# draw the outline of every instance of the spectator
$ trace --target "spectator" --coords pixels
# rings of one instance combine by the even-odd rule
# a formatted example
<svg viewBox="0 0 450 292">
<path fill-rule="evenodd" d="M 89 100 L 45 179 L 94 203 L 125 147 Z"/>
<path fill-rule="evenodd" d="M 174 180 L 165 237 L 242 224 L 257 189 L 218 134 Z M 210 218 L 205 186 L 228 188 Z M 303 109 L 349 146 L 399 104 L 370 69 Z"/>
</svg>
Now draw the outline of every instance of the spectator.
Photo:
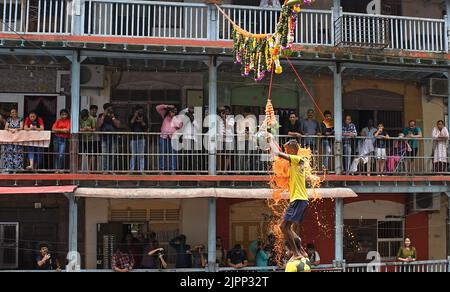
<svg viewBox="0 0 450 292">
<path fill-rule="evenodd" d="M 144 253 L 142 261 L 142 268 L 147 269 L 166 269 L 167 267 L 167 263 L 164 258 L 164 249 L 160 247 L 159 246 L 159 242 L 156 240 L 151 240 L 151 243 L 145 246 L 144 249 Z"/>
<path fill-rule="evenodd" d="M 29 131 L 44 131 L 44 123 L 42 118 L 37 116 L 36 112 L 32 111 L 25 120 L 24 123 L 24 130 Z M 28 147 L 28 155 L 29 165 L 25 168 L 30 170 L 35 168 L 35 166 L 39 166 L 42 162 L 43 156 L 43 148 L 41 147 L 37 147 L 32 146 Z"/>
<path fill-rule="evenodd" d="M 227 265 L 227 253 L 224 247 L 223 246 L 223 241 L 221 237 L 217 237 L 216 240 L 216 263 L 220 266 L 218 267 L 223 267 Z"/>
<path fill-rule="evenodd" d="M 139 166 L 139 172 L 144 172 L 145 168 L 145 160 L 144 156 L 146 143 L 144 135 L 134 134 L 131 137 L 131 144 L 130 146 L 131 150 L 130 167 L 130 171 L 133 172 L 136 170 L 135 165 L 137 159 Z M 141 106 L 136 106 L 134 110 L 134 114 L 130 117 L 129 122 L 129 126 L 132 133 L 143 133 L 148 131 L 149 125 L 148 120 L 144 112 L 144 108 Z"/>
<path fill-rule="evenodd" d="M 99 137 L 97 134 L 94 134 L 92 140 L 93 138 L 92 149 L 92 153 L 94 157 L 93 162 L 92 169 L 94 170 L 98 170 L 101 162 L 101 154 L 100 156 L 101 150 L 101 145 Z M 98 115 L 98 106 L 96 105 L 91 105 L 89 111 L 90 117 L 94 118 L 95 124 L 95 131 L 99 130 L 98 129 L 97 127 Z"/>
<path fill-rule="evenodd" d="M 399 139 L 394 140 L 393 145 L 393 147 L 391 151 L 391 154 L 387 160 L 387 168 L 388 172 L 392 173 L 395 172 L 401 159 L 406 156 L 408 152 L 412 151 L 412 150 L 409 144 L 406 140 L 404 140 L 405 136 L 403 133 L 399 133 L 398 138 Z"/>
<path fill-rule="evenodd" d="M 314 244 L 308 244 L 307 247 L 307 251 L 309 260 L 313 266 L 317 266 L 320 265 L 320 261 L 321 261 L 319 253 L 316 250 Z"/>
<path fill-rule="evenodd" d="M 419 144 L 417 138 L 423 138 L 421 129 L 416 126 L 416 122 L 413 120 L 411 120 L 408 127 L 403 130 L 404 135 L 408 138 L 409 138 L 408 142 L 411 148 L 411 152 L 408 152 L 407 155 L 409 158 L 407 161 L 407 169 L 408 173 L 412 173 L 413 171 L 412 167 L 414 163 L 416 157 L 417 157 L 419 149 Z"/>
<path fill-rule="evenodd" d="M 82 155 L 79 165 L 80 169 L 84 170 L 93 171 L 93 162 L 95 150 L 94 149 L 94 137 L 92 133 L 96 131 L 96 120 L 90 115 L 88 109 L 83 109 L 80 114 L 80 133 L 83 133 L 80 136 L 79 150 Z M 87 156 L 87 167 L 83 167 L 84 161 Z"/>
<path fill-rule="evenodd" d="M 49 249 L 47 245 L 45 244 L 41 244 L 40 247 L 40 252 L 38 256 L 36 258 L 37 269 L 40 270 L 52 270 L 61 271 L 60 263 L 59 262 L 57 258 L 53 257 L 53 255 L 49 253 Z"/>
<path fill-rule="evenodd" d="M 159 145 L 160 149 L 160 171 L 170 171 L 175 172 L 177 169 L 177 159 L 175 151 L 172 144 L 172 136 L 177 130 L 181 128 L 181 122 L 176 117 L 178 112 L 177 108 L 173 105 L 165 105 L 163 104 L 156 107 L 157 112 L 159 113 L 163 120 L 161 128 L 161 132 Z"/>
<path fill-rule="evenodd" d="M 228 266 L 237 269 L 247 267 L 248 263 L 247 255 L 240 244 L 236 244 L 233 249 L 230 250 L 227 255 Z"/>
<path fill-rule="evenodd" d="M 96 120 L 97 120 L 98 116 L 97 117 L 98 111 L 98 106 L 96 105 L 91 105 L 89 109 L 89 115 Z"/>
<path fill-rule="evenodd" d="M 3 145 L 0 144 L 0 169 L 4 169 L 4 162 L 3 157 L 4 149 Z M 5 115 L 4 116 L 1 112 L 0 114 L 0 130 L 5 130 L 5 126 L 6 122 Z"/>
<path fill-rule="evenodd" d="M 202 159 L 199 155 L 201 150 L 202 129 L 200 124 L 196 120 L 194 114 L 194 108 L 187 108 L 180 113 L 184 116 L 179 117 L 182 118 L 182 140 L 183 158 L 183 162 L 182 166 L 184 171 L 199 171 L 202 169 L 201 164 Z"/>
<path fill-rule="evenodd" d="M 267 246 L 266 247 L 262 241 L 258 241 L 257 246 L 255 259 L 257 268 L 258 267 L 267 267 L 270 256 L 271 256 Z"/>
<path fill-rule="evenodd" d="M 115 253 L 113 254 L 112 259 L 112 270 L 116 272 L 129 272 L 133 270 L 134 264 L 134 259 L 132 255 L 126 249 L 124 244 L 119 244 Z"/>
<path fill-rule="evenodd" d="M 0 114 L 0 130 L 4 130 L 5 128 L 6 120 L 5 116 L 1 113 Z"/>
<path fill-rule="evenodd" d="M 307 112 L 307 117 L 301 124 L 301 133 L 305 136 L 303 145 L 307 148 L 309 148 L 314 152 L 318 151 L 317 150 L 316 143 L 316 138 L 314 137 L 307 137 L 310 136 L 318 136 L 320 133 L 320 128 L 319 124 L 314 118 L 315 111 L 313 109 L 309 109 Z"/>
<path fill-rule="evenodd" d="M 375 128 L 373 119 L 369 119 L 368 122 L 367 127 L 363 128 L 360 134 L 361 134 L 362 137 L 366 137 L 366 139 L 362 140 L 359 145 L 360 149 L 359 154 L 362 157 L 366 157 L 364 163 L 367 164 L 367 173 L 370 177 L 370 174 L 372 170 L 372 159 L 374 148 L 374 143 L 375 141 L 374 136 L 377 131 L 377 128 Z M 361 145 L 362 142 L 365 145 Z"/>
<path fill-rule="evenodd" d="M 251 137 L 256 133 L 257 125 L 257 121 L 255 116 L 251 113 L 251 109 L 247 106 L 244 110 L 242 117 L 240 115 L 236 117 L 236 124 L 237 146 L 238 155 L 237 164 L 238 162 L 237 169 L 241 172 L 245 172 L 255 170 L 257 162 L 257 157 L 255 157 L 255 153 L 256 145 L 253 144 Z"/>
<path fill-rule="evenodd" d="M 234 133 L 235 121 L 231 113 L 231 109 L 228 105 L 223 107 L 219 108 L 219 116 L 220 118 L 218 124 L 218 139 L 220 154 L 218 161 L 218 170 L 222 171 L 226 171 L 230 169 L 231 163 L 231 154 L 234 149 Z"/>
<path fill-rule="evenodd" d="M 301 134 L 302 130 L 301 123 L 300 125 L 299 119 L 296 113 L 290 113 L 289 118 L 289 122 L 287 125 L 285 132 L 285 134 L 289 136 L 294 137 L 299 141 L 302 136 Z"/>
<path fill-rule="evenodd" d="M 277 266 L 277 256 L 275 251 L 276 241 L 276 236 L 272 233 L 268 235 L 267 240 L 267 245 L 266 245 L 268 252 L 269 250 L 270 256 L 268 261 L 268 265 L 271 266 Z"/>
<path fill-rule="evenodd" d="M 193 262 L 192 267 L 195 268 L 206 268 L 208 261 L 208 256 L 206 252 L 205 251 L 205 246 L 203 245 L 197 245 L 199 246 L 195 246 L 191 251 L 192 255 L 192 260 Z"/>
<path fill-rule="evenodd" d="M 324 113 L 325 119 L 321 124 L 321 128 L 320 133 L 324 136 L 326 137 L 322 139 L 323 155 L 323 166 L 325 170 L 329 170 L 332 151 L 332 147 L 333 143 L 332 138 L 325 138 L 327 137 L 334 136 L 334 128 L 333 124 L 332 115 L 330 111 L 325 111 Z"/>
<path fill-rule="evenodd" d="M 103 105 L 104 113 L 100 114 L 97 121 L 97 130 L 105 134 L 101 134 L 101 142 L 102 162 L 102 168 L 104 172 L 110 171 L 115 169 L 116 164 L 114 160 L 114 155 L 117 151 L 118 144 L 116 140 L 114 135 L 108 134 L 115 132 L 119 129 L 121 125 L 120 121 L 115 113 L 112 104 L 107 103 Z M 110 157 L 112 157 L 112 161 L 110 161 Z"/>
<path fill-rule="evenodd" d="M 54 149 L 54 168 L 58 171 L 65 169 L 65 155 L 67 144 L 71 136 L 70 133 L 70 127 L 71 129 L 69 114 L 68 110 L 62 109 L 60 112 L 60 118 L 52 125 L 52 130 L 55 135 L 53 143 Z"/>
<path fill-rule="evenodd" d="M 185 235 L 181 235 L 171 240 L 169 244 L 176 252 L 176 268 L 191 268 L 192 264 L 190 246 L 186 244 L 186 237 Z"/>
<path fill-rule="evenodd" d="M 3 164 L 6 171 L 22 170 L 24 165 L 23 148 L 21 145 L 8 144 L 3 147 L 4 154 L 3 152 Z M 6 120 L 5 129 L 12 134 L 14 134 L 22 130 L 23 130 L 23 124 L 22 120 L 18 116 L 17 109 L 10 109 L 10 117 Z"/>
<path fill-rule="evenodd" d="M 448 172 L 447 163 L 447 155 L 449 135 L 449 132 L 445 125 L 443 120 L 438 121 L 436 126 L 433 130 L 432 134 L 432 138 L 434 139 L 433 143 L 434 169 L 435 172 Z"/>
<path fill-rule="evenodd" d="M 390 138 L 387 132 L 385 131 L 383 123 L 379 123 L 378 128 L 374 135 L 376 139 L 375 144 L 375 156 L 377 161 L 376 164 L 376 170 L 378 174 L 379 175 L 383 175 L 383 174 L 385 170 L 385 166 L 387 157 L 386 150 L 386 141 Z"/>
<path fill-rule="evenodd" d="M 406 262 L 407 263 L 416 261 L 417 257 L 417 253 L 415 248 L 411 246 L 411 242 L 410 238 L 405 238 L 404 245 L 405 246 L 401 247 L 400 248 L 397 255 L 397 260 L 402 262 Z"/>
<path fill-rule="evenodd" d="M 273 8 L 280 9 L 281 7 L 280 1 L 278 0 L 261 0 L 260 3 L 260 7 L 263 8 Z"/>
<path fill-rule="evenodd" d="M 352 146 L 354 139 L 357 135 L 357 131 L 356 126 L 352 123 L 352 119 L 350 115 L 345 116 L 345 120 L 342 132 L 343 138 L 344 169 L 348 175 L 350 172 L 350 168 L 352 152 Z"/>
</svg>

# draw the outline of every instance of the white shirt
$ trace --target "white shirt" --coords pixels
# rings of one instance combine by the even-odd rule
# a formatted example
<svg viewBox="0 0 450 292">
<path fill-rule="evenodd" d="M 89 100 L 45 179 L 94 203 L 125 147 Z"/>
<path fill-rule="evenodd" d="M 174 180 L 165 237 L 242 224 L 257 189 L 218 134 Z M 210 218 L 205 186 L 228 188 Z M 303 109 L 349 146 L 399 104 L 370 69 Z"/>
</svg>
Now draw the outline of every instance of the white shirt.
<svg viewBox="0 0 450 292">
<path fill-rule="evenodd" d="M 226 119 L 225 124 L 223 120 L 224 119 L 219 118 L 218 129 L 219 139 L 223 139 L 218 141 L 223 141 L 227 143 L 232 143 L 234 140 L 234 129 L 235 121 L 233 117 L 231 116 L 227 116 Z"/>
</svg>

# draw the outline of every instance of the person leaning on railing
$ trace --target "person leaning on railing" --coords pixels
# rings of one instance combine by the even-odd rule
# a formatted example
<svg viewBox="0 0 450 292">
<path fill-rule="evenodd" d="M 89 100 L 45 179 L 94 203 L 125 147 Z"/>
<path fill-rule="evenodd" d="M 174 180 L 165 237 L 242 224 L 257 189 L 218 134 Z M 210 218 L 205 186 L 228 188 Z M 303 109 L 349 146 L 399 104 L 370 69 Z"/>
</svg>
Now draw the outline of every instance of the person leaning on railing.
<svg viewBox="0 0 450 292">
<path fill-rule="evenodd" d="M 23 151 L 23 147 L 19 145 L 9 144 L 3 147 L 3 165 L 6 170 L 7 171 L 22 170 L 24 162 Z M 19 118 L 17 109 L 14 108 L 10 110 L 10 117 L 6 120 L 5 129 L 13 135 L 19 131 L 23 130 L 23 124 L 22 119 Z"/>
<path fill-rule="evenodd" d="M 408 127 L 403 130 L 404 135 L 408 138 L 409 138 L 408 142 L 410 146 L 412 151 L 407 153 L 408 158 L 407 163 L 407 170 L 409 173 L 413 172 L 412 166 L 419 152 L 419 142 L 417 138 L 423 138 L 422 131 L 420 128 L 416 126 L 416 121 L 412 120 L 411 120 Z"/>
<path fill-rule="evenodd" d="M 24 125 L 24 130 L 27 131 L 44 131 L 44 122 L 42 118 L 37 116 L 36 112 L 33 111 L 28 114 L 28 116 L 25 120 Z M 41 147 L 37 147 L 31 146 L 29 147 L 28 148 L 28 154 L 29 164 L 30 165 L 25 168 L 30 170 L 35 168 L 36 166 L 39 167 L 39 164 L 42 163 L 43 152 L 43 148 Z"/>
<path fill-rule="evenodd" d="M 433 140 L 434 172 L 447 172 L 448 170 L 447 154 L 448 148 L 449 132 L 445 125 L 444 121 L 440 120 L 437 124 L 432 133 Z"/>
<path fill-rule="evenodd" d="M 70 138 L 71 138 L 70 131 L 71 126 L 70 123 L 69 111 L 66 109 L 62 109 L 60 112 L 60 118 L 54 123 L 52 127 L 52 131 L 54 134 L 53 147 L 54 145 L 54 166 L 55 170 L 60 171 L 65 168 L 65 156 L 67 144 Z"/>
<path fill-rule="evenodd" d="M 79 151 L 83 154 L 79 162 L 79 169 L 91 171 L 93 170 L 93 163 L 94 157 L 93 153 L 95 153 L 94 142 L 94 135 L 91 133 L 96 131 L 96 121 L 94 117 L 90 116 L 88 109 L 83 109 L 80 114 L 80 132 L 82 135 L 80 136 Z M 83 159 L 87 156 L 87 167 L 84 167 Z"/>
<path fill-rule="evenodd" d="M 404 245 L 405 246 L 401 247 L 400 248 L 397 255 L 397 260 L 401 262 L 409 263 L 411 262 L 415 262 L 417 258 L 417 253 L 415 247 L 412 247 L 410 238 L 405 238 Z"/>
<path fill-rule="evenodd" d="M 325 120 L 321 123 L 320 127 L 321 127 L 320 131 L 321 133 L 325 138 L 322 139 L 323 155 L 323 167 L 325 170 L 329 170 L 332 151 L 332 144 L 333 142 L 331 138 L 326 138 L 329 137 L 334 136 L 334 129 L 331 111 L 325 111 L 324 114 Z"/>
</svg>

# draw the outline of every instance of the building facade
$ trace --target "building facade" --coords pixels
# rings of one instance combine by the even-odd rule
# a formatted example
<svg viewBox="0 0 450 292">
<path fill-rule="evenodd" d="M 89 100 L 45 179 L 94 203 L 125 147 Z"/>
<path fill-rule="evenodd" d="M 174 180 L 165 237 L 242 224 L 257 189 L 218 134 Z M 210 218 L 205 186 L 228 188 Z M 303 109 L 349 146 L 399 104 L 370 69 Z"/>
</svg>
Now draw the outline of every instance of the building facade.
<svg viewBox="0 0 450 292">
<path fill-rule="evenodd" d="M 232 27 L 215 6 L 215 2 L 240 26 L 254 33 L 272 33 L 279 10 L 259 8 L 259 1 L 168 1 L 161 2 L 100 0 L 69 0 L 25 1 L 8 0 L 0 5 L 0 114 L 7 116 L 10 108 L 17 108 L 20 118 L 35 110 L 42 117 L 47 131 L 58 118 L 61 109 L 68 108 L 71 114 L 71 137 L 64 155 L 64 171 L 56 174 L 53 160 L 58 155 L 52 145 L 44 150 L 38 167 L 33 171 L 3 168 L 0 177 L 0 269 L 31 269 L 39 244 L 48 242 L 62 260 L 69 251 L 79 251 L 83 269 L 109 268 L 111 251 L 127 234 L 147 236 L 154 231 L 161 245 L 167 249 L 170 266 L 175 263 L 169 240 L 184 233 L 191 245 L 203 244 L 208 247 L 210 268 L 214 268 L 217 236 L 221 237 L 226 249 L 241 243 L 247 251 L 254 240 L 267 238 L 271 211 L 262 197 L 238 195 L 267 188 L 269 171 L 257 150 L 208 153 L 202 149 L 176 152 L 176 167 L 161 169 L 159 159 L 170 157 L 158 147 L 162 120 L 155 107 L 161 104 L 172 104 L 181 109 L 199 106 L 203 125 L 217 122 L 208 116 L 222 106 L 229 106 L 233 115 L 249 113 L 257 116 L 263 114 L 269 87 L 269 79 L 258 82 L 240 76 L 240 68 L 232 59 Z M 316 137 L 318 148 L 314 155 L 315 167 L 323 178 L 322 188 L 351 188 L 358 198 L 325 199 L 313 202 L 303 227 L 305 243 L 314 243 L 324 263 L 365 262 L 369 251 L 378 251 L 384 261 L 393 261 L 405 237 L 410 237 L 418 251 L 418 259 L 446 259 L 449 254 L 449 169 L 434 169 L 436 140 L 431 139 L 437 120 L 443 120 L 448 125 L 449 65 L 448 37 L 450 1 L 407 2 L 401 1 L 363 1 L 359 5 L 343 0 L 317 1 L 310 7 L 305 7 L 301 12 L 291 61 L 308 89 L 304 88 L 288 64 L 283 61 L 284 73 L 274 77 L 272 100 L 282 123 L 293 111 L 303 120 L 309 108 L 316 109 L 315 119 L 322 122 L 320 111 L 331 110 L 335 127 L 330 154 L 322 149 L 324 137 Z M 342 135 L 342 125 L 347 114 L 351 116 L 359 133 L 369 122 L 382 123 L 391 137 L 397 137 L 413 119 L 422 131 L 423 137 L 407 141 L 418 149 L 413 161 L 404 153 L 394 162 L 394 169 L 376 170 L 376 157 L 368 154 L 369 166 L 360 163 L 351 176 L 345 163 L 362 157 L 360 147 L 368 137 L 355 138 L 350 153 L 343 152 L 347 141 Z M 88 136 L 80 132 L 80 111 L 96 104 L 101 115 L 105 103 L 111 103 L 121 126 L 113 133 L 98 133 Z M 148 121 L 146 133 L 131 133 L 129 122 L 136 106 L 141 106 Z M 87 137 L 99 145 L 109 138 L 116 148 L 102 149 L 82 146 Z M 133 152 L 131 144 L 139 137 L 144 141 L 142 156 Z M 199 136 L 210 144 L 216 142 L 217 133 L 201 131 Z M 143 168 L 137 176 L 130 169 L 130 159 L 140 163 L 142 157 Z M 386 149 L 393 150 L 401 140 L 392 139 Z M 24 145 L 24 164 L 29 150 Z M 330 162 L 323 170 L 324 159 Z M 4 155 L 7 143 L 2 141 Z"/>
</svg>

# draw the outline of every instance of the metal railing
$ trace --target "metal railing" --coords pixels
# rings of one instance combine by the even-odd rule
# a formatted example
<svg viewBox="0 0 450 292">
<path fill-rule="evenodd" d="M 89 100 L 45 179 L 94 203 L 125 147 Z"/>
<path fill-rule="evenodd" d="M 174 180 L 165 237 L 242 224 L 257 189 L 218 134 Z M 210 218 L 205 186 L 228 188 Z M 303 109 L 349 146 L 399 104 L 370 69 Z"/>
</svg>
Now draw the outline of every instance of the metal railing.
<svg viewBox="0 0 450 292">
<path fill-rule="evenodd" d="M 88 35 L 148 37 L 163 38 L 194 39 L 207 39 L 207 5 L 203 4 L 189 3 L 156 2 L 140 1 L 113 0 L 90 0 L 85 2 L 85 34 Z"/>
<path fill-rule="evenodd" d="M 406 263 L 398 262 L 366 264 L 348 264 L 344 265 L 344 271 L 347 272 L 411 272 L 415 273 L 420 272 L 450 272 L 449 268 L 450 260 L 441 260 L 421 261 Z"/>
<path fill-rule="evenodd" d="M 450 272 L 450 259 L 445 260 L 438 260 L 420 261 L 409 263 L 394 262 L 371 264 L 364 263 L 346 264 L 344 262 L 342 266 L 332 264 L 326 265 L 321 265 L 313 267 L 312 272 L 342 272 L 355 273 L 378 272 L 401 273 L 434 273 L 432 272 L 446 273 Z M 284 270 L 280 267 L 273 266 L 263 267 L 258 267 L 251 266 L 240 269 L 237 269 L 226 267 L 217 268 L 219 272 L 281 272 Z M 137 269 L 131 272 L 208 272 L 208 269 L 196 268 L 190 269 Z M 113 272 L 112 269 L 83 269 L 78 272 Z M 5 272 L 54 272 L 56 271 L 25 270 L 2 270 L 0 273 Z"/>
<path fill-rule="evenodd" d="M 312 10 L 304 9 L 299 13 L 297 22 L 298 26 L 296 31 L 294 43 L 304 45 L 317 45 L 332 46 L 334 41 L 334 28 L 332 11 L 322 10 Z M 253 7 L 255 6 L 229 5 L 222 5 L 222 9 L 227 13 L 234 22 L 242 28 L 254 34 L 270 34 L 276 32 L 276 25 L 279 19 L 281 13 L 280 9 Z M 233 37 L 232 33 L 233 29 L 231 23 L 227 21 L 225 17 L 218 11 L 217 14 L 217 39 L 222 40 L 231 40 Z"/>
<path fill-rule="evenodd" d="M 342 144 L 342 151 L 343 170 L 345 174 L 384 175 L 416 175 L 449 174 L 448 161 L 448 140 L 438 140 L 430 138 L 390 138 L 387 140 L 379 139 L 375 137 L 370 138 L 366 137 L 356 137 L 354 138 L 344 138 Z"/>
<path fill-rule="evenodd" d="M 336 45 L 383 48 L 413 51 L 446 52 L 448 45 L 447 27 L 445 19 L 434 19 L 394 16 L 378 15 L 372 15 L 344 12 L 340 18 L 336 21 Z"/>
<path fill-rule="evenodd" d="M 49 148 L 18 145 L 0 145 L 0 172 L 20 172 L 26 170 L 32 170 L 36 172 L 57 171 L 84 173 L 104 173 L 127 174 L 133 173 L 148 174 L 208 174 L 208 166 L 213 153 L 216 158 L 217 174 L 254 175 L 267 175 L 271 168 L 272 159 L 266 145 L 261 145 L 254 135 L 236 135 L 229 137 L 214 136 L 212 141 L 208 133 L 185 136 L 181 133 L 169 139 L 162 139 L 160 133 L 99 132 L 74 134 L 71 139 L 63 140 L 53 137 Z M 364 137 L 342 138 L 342 153 L 335 153 L 336 145 L 334 137 L 312 136 L 297 137 L 277 136 L 276 138 L 281 145 L 292 139 L 297 139 L 302 147 L 311 149 L 312 155 L 311 163 L 314 170 L 319 174 L 334 173 L 336 159 L 340 159 L 342 167 L 342 174 L 351 175 L 450 175 L 448 156 L 448 140 L 438 140 L 430 138 L 390 138 L 386 140 Z"/>
<path fill-rule="evenodd" d="M 0 28 L 0 32 L 5 33 L 40 33 L 44 34 L 48 33 L 55 34 L 70 34 L 72 31 L 72 22 L 71 20 L 72 0 L 1 0 L 0 3 Z"/>
<path fill-rule="evenodd" d="M 77 33 L 88 36 L 142 37 L 174 39 L 209 40 L 223 40 L 227 41 L 232 39 L 232 25 L 212 4 L 198 3 L 180 3 L 167 1 L 91 0 L 82 1 L 80 6 L 73 5 L 73 0 L 0 0 L 0 33 L 30 33 L 68 35 Z M 319 10 L 305 9 L 299 13 L 294 43 L 299 45 L 342 46 L 350 46 L 432 52 L 448 52 L 447 22 L 443 19 L 435 19 L 340 12 L 340 17 L 335 21 L 334 10 Z M 269 9 L 252 6 L 232 5 L 221 5 L 222 9 L 228 14 L 233 21 L 244 29 L 256 34 L 273 33 L 281 12 L 277 9 Z M 73 21 L 78 16 L 80 21 Z"/>
</svg>

